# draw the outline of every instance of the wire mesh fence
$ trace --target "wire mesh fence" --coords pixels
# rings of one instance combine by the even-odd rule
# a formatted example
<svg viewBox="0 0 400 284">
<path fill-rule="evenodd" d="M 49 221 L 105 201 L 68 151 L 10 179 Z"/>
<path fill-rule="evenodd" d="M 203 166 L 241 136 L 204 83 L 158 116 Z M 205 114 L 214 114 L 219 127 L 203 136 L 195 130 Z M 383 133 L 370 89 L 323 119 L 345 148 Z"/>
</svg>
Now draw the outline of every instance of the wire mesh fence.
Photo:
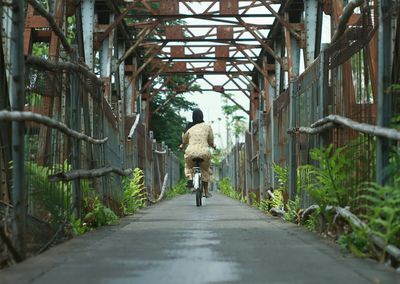
<svg viewBox="0 0 400 284">
<path fill-rule="evenodd" d="M 377 24 L 376 7 L 366 5 L 358 19 L 335 43 L 324 47 L 323 51 L 305 71 L 289 83 L 291 85 L 274 99 L 272 108 L 261 110 L 257 119 L 251 123 L 250 131 L 246 135 L 244 144 L 234 146 L 226 157 L 221 176 L 229 176 L 233 182 L 240 171 L 244 173 L 244 181 L 240 183 L 232 182 L 235 189 L 243 195 L 249 197 L 249 193 L 254 192 L 259 202 L 268 190 L 281 187 L 273 166 L 278 165 L 288 170 L 288 174 L 285 186 L 284 199 L 293 199 L 298 194 L 301 198 L 301 206 L 304 208 L 314 203 L 307 191 L 308 184 L 315 181 L 310 178 L 305 165 L 319 165 L 313 156 L 313 149 L 326 149 L 332 144 L 332 152 L 340 148 L 350 170 L 347 174 L 352 183 L 347 183 L 349 198 L 355 198 L 355 189 L 359 184 L 376 181 L 376 144 L 377 138 L 375 134 L 362 132 L 351 127 L 338 127 L 333 124 L 325 131 L 315 131 L 309 127 L 319 120 L 330 115 L 337 115 L 370 125 L 378 125 L 377 116 L 377 64 L 373 60 L 376 56 L 377 34 Z M 394 118 L 399 111 L 396 93 L 385 91 L 385 96 L 394 96 L 390 111 Z M 234 159 L 238 150 L 246 162 Z M 398 143 L 392 140 L 390 144 L 395 154 Z M 398 59 L 395 55 L 393 59 L 395 66 Z M 257 125 L 264 125 L 260 129 Z M 235 173 L 232 169 L 239 169 Z M 264 162 L 259 161 L 264 157 Z"/>
<path fill-rule="evenodd" d="M 167 174 L 168 178 L 167 188 L 176 185 L 180 178 L 180 166 L 178 158 L 165 145 L 154 140 L 141 119 L 132 137 L 127 137 L 137 115 L 127 115 L 122 110 L 126 108 L 123 102 L 123 95 L 113 96 L 112 107 L 104 96 L 104 83 L 82 63 L 74 59 L 56 44 L 47 42 L 49 29 L 30 30 L 34 35 L 30 48 L 26 49 L 24 109 L 19 113 L 9 112 L 11 96 L 7 95 L 10 79 L 10 66 L 11 56 L 9 46 L 11 31 L 8 25 L 9 21 L 0 17 L 0 40 L 1 52 L 0 85 L 1 89 L 0 110 L 18 117 L 25 115 L 30 116 L 25 120 L 23 136 L 24 144 L 24 163 L 25 175 L 16 177 L 12 173 L 12 145 L 11 141 L 12 125 L 9 119 L 0 121 L 0 215 L 3 221 L 0 229 L 5 231 L 7 236 L 12 239 L 12 234 L 13 188 L 15 178 L 25 179 L 24 193 L 27 201 L 27 232 L 28 254 L 35 254 L 55 240 L 66 237 L 64 229 L 78 218 L 84 218 L 87 212 L 89 199 L 97 199 L 105 206 L 122 216 L 121 204 L 123 197 L 123 174 L 129 173 L 128 169 L 139 168 L 143 170 L 145 191 L 149 199 L 154 200 L 159 196 Z M 7 16 L 8 8 L 1 7 L 0 16 Z M 0 251 L 0 266 L 2 266 L 4 255 Z M 7 250 L 5 244 L 0 241 L 1 249 Z M 58 46 L 59 51 L 54 54 L 53 46 Z M 66 175 L 74 176 L 67 179 L 59 177 Z M 37 52 L 31 56 L 32 49 Z"/>
</svg>

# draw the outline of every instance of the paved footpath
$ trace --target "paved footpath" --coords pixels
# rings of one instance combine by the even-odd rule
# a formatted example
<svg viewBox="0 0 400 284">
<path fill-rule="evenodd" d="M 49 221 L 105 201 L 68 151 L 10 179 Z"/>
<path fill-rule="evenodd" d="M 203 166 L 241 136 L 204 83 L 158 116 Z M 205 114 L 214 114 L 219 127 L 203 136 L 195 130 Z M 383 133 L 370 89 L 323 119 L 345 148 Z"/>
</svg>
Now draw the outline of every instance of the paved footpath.
<svg viewBox="0 0 400 284">
<path fill-rule="evenodd" d="M 47 283 L 51 284 L 124 283 L 170 283 L 176 284 L 207 283 L 350 283 L 400 283 L 400 273 L 372 261 L 357 259 L 343 252 L 335 245 L 302 228 L 273 217 L 268 217 L 255 209 L 223 196 L 216 194 L 211 198 L 204 201 L 205 206 L 198 208 L 194 207 L 195 195 L 185 195 L 145 209 L 132 217 L 124 218 L 120 225 L 105 227 L 57 246 L 39 256 L 0 272 L 0 284 Z"/>
</svg>

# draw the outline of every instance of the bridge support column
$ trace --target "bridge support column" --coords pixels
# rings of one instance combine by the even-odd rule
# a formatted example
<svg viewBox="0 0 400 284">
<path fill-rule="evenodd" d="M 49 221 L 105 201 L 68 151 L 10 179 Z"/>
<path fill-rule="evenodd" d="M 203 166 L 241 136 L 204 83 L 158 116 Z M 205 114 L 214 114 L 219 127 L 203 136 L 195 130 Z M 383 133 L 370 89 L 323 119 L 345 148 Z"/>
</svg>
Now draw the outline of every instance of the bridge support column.
<svg viewBox="0 0 400 284">
<path fill-rule="evenodd" d="M 305 49 L 305 67 L 309 66 L 314 60 L 318 55 L 320 51 L 321 34 L 322 26 L 322 10 L 318 0 L 308 0 L 304 1 L 305 7 L 305 16 L 304 20 L 305 26 L 306 44 Z"/>
<path fill-rule="evenodd" d="M 288 58 L 289 91 L 290 95 L 290 106 L 289 125 L 291 129 L 298 126 L 297 118 L 298 112 L 297 98 L 293 89 L 293 85 L 292 80 L 298 76 L 300 68 L 300 49 L 298 41 L 290 35 L 286 28 L 285 31 L 285 35 Z M 288 167 L 289 173 L 289 186 L 288 199 L 294 199 L 297 192 L 296 186 L 297 172 L 297 156 L 296 147 L 297 143 L 295 135 L 291 135 L 289 141 L 289 163 Z M 288 14 L 285 18 L 289 19 Z"/>
<path fill-rule="evenodd" d="M 16 248 L 21 258 L 20 260 L 24 259 L 26 255 L 26 229 L 27 197 L 25 183 L 24 150 L 24 136 L 25 126 L 24 122 L 12 122 L 12 145 L 13 175 L 13 204 L 14 208 L 13 213 L 13 236 Z M 12 23 L 11 58 L 11 82 L 10 86 L 11 96 L 11 104 L 12 110 L 24 111 L 25 87 L 25 74 L 24 45 L 24 0 L 13 0 L 12 19 Z"/>
<path fill-rule="evenodd" d="M 377 125 L 385 127 L 389 127 L 391 122 L 392 114 L 392 92 L 386 92 L 392 83 L 392 66 L 394 50 L 393 34 L 395 31 L 395 18 L 392 11 L 393 1 L 389 0 L 381 0 L 379 5 L 379 14 L 378 43 L 378 96 Z M 376 153 L 377 157 L 376 166 L 376 182 L 382 185 L 386 183 L 389 177 L 385 170 L 389 164 L 389 157 L 391 149 L 389 140 L 384 138 L 377 137 L 377 146 Z"/>
</svg>

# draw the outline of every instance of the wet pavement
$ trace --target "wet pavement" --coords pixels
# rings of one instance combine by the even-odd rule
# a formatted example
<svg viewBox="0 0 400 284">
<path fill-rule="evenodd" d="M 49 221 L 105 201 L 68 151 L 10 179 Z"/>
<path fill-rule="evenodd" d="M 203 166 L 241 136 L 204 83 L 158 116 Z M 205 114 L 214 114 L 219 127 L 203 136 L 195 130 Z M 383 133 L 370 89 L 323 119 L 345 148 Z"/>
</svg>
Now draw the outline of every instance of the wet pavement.
<svg viewBox="0 0 400 284">
<path fill-rule="evenodd" d="M 370 260 L 357 259 L 341 250 L 334 244 L 293 224 L 287 223 L 279 219 L 267 216 L 255 209 L 223 196 L 215 194 L 211 199 L 203 199 L 204 207 L 196 208 L 194 195 L 185 195 L 145 209 L 134 216 L 123 219 L 120 225 L 105 227 L 57 246 L 38 256 L 0 272 L 0 283 L 59 283 L 79 284 L 88 283 L 172 283 L 176 284 L 191 283 L 400 283 L 400 273 Z"/>
</svg>

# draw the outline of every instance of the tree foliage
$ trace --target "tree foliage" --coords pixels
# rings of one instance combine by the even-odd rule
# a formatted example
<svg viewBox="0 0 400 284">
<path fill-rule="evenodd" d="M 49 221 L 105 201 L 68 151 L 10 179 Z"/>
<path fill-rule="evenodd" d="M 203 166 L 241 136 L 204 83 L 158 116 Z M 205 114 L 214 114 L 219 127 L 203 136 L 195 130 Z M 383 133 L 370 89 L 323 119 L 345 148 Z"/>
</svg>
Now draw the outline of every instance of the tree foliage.
<svg viewBox="0 0 400 284">
<path fill-rule="evenodd" d="M 154 133 L 154 137 L 159 141 L 164 141 L 171 149 L 176 150 L 181 143 L 182 139 L 182 134 L 185 129 L 186 122 L 186 118 L 182 117 L 180 113 L 183 111 L 193 110 L 196 106 L 196 104 L 187 100 L 185 96 L 193 91 L 197 91 L 200 89 L 198 85 L 194 84 L 188 85 L 193 80 L 192 75 L 188 75 L 184 76 L 173 76 L 171 80 L 175 83 L 170 82 L 170 83 L 166 85 L 169 91 L 165 94 L 158 94 L 153 100 L 151 104 L 151 111 L 157 110 L 161 106 L 160 110 L 156 113 L 152 113 L 150 120 L 150 127 Z M 176 95 L 176 89 L 181 87 L 182 89 L 187 87 L 187 93 L 180 94 Z M 160 81 L 163 82 L 167 78 L 161 78 Z M 176 96 L 173 99 L 172 96 Z"/>
<path fill-rule="evenodd" d="M 185 118 L 180 115 L 181 111 L 185 111 L 192 110 L 197 104 L 190 102 L 182 96 L 176 96 L 169 104 L 164 107 L 158 112 L 153 114 L 150 119 L 150 128 L 154 133 L 154 137 L 159 141 L 163 141 L 174 151 L 176 151 L 181 143 L 182 138 L 181 136 L 185 128 L 187 122 Z M 152 110 L 156 109 L 160 106 L 164 104 L 167 98 L 161 95 L 154 98 L 151 106 Z"/>
<path fill-rule="evenodd" d="M 227 99 L 224 99 L 224 105 L 222 106 L 222 110 L 225 116 L 225 117 L 228 130 L 229 134 L 231 131 L 235 138 L 238 138 L 241 134 L 245 132 L 247 127 L 246 128 L 245 118 L 244 116 L 235 114 L 238 111 L 240 111 L 240 107 L 236 105 L 231 105 L 229 104 Z M 226 94 L 226 96 L 233 96 L 230 94 Z"/>
</svg>

